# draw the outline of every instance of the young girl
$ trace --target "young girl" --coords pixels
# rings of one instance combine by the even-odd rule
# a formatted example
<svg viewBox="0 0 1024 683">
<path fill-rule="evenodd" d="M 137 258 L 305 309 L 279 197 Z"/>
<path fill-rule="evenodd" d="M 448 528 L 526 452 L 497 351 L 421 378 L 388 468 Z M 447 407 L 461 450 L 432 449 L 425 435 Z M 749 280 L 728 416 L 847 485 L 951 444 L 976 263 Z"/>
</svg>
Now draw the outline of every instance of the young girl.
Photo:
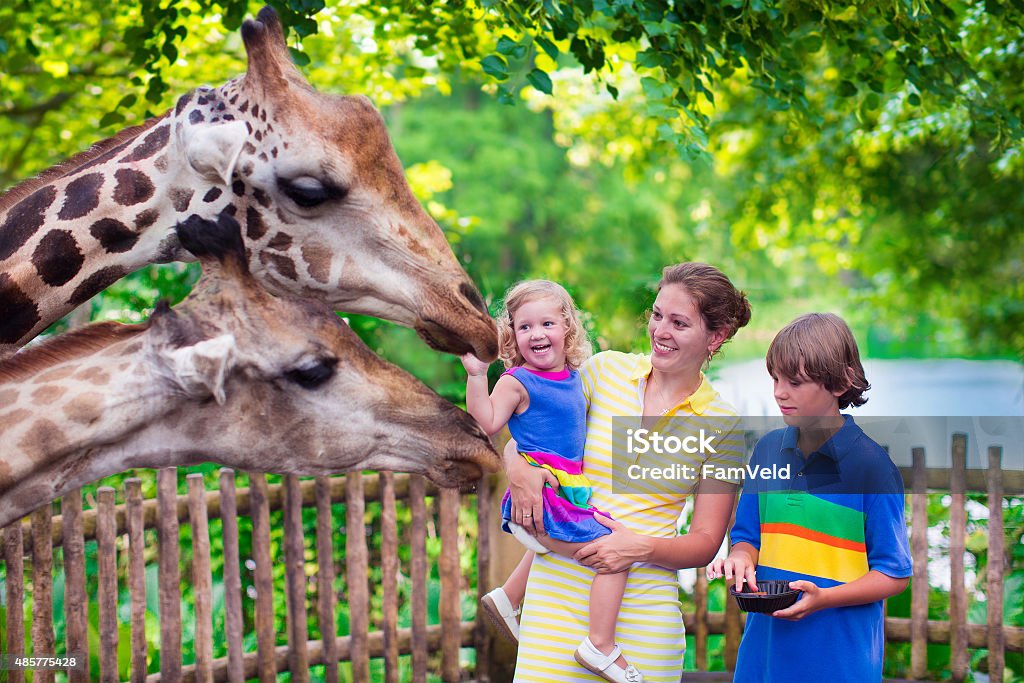
<svg viewBox="0 0 1024 683">
<path fill-rule="evenodd" d="M 571 297 L 562 286 L 544 279 L 521 282 L 508 291 L 498 322 L 501 358 L 507 369 L 488 396 L 487 365 L 469 353 L 461 359 L 468 373 L 466 399 L 468 411 L 491 436 L 507 424 L 523 458 L 532 465 L 548 470 L 558 482 L 558 488 L 545 488 L 543 520 L 551 548 L 568 557 L 584 544 L 611 532 L 593 516 L 600 512 L 588 504 L 592 488 L 581 470 L 586 431 L 586 404 L 577 367 L 591 355 L 590 345 Z M 627 571 L 611 574 L 595 574 L 590 594 L 589 633 L 574 655 L 579 663 L 609 681 L 626 683 L 642 683 L 642 677 L 633 665 L 627 665 L 615 643 L 615 626 L 626 583 Z M 549 549 L 511 520 L 511 499 L 507 491 L 502 502 L 503 529 L 513 534 L 529 551 L 503 585 L 487 594 L 482 601 L 486 613 L 505 636 L 518 640 L 518 612 L 525 595 L 533 553 L 547 553 Z"/>
</svg>

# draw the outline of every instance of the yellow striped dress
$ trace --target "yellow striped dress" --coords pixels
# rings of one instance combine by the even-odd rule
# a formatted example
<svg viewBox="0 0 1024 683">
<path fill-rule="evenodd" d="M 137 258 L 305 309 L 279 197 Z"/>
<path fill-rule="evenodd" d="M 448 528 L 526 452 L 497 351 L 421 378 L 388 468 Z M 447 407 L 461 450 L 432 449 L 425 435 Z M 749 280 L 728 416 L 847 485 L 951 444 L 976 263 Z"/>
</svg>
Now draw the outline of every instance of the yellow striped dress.
<svg viewBox="0 0 1024 683">
<path fill-rule="evenodd" d="M 593 486 L 592 504 L 635 532 L 658 537 L 676 537 L 677 525 L 689 490 L 682 481 L 678 493 L 634 495 L 612 492 L 612 417 L 642 416 L 644 389 L 652 367 L 648 356 L 608 351 L 593 356 L 580 370 L 588 405 L 587 432 L 583 469 Z M 534 558 L 522 614 L 515 683 L 546 683 L 602 680 L 577 664 L 572 654 L 588 632 L 588 601 L 594 571 L 553 553 Z M 682 672 L 685 643 L 676 571 L 649 564 L 635 564 L 631 567 L 615 636 L 627 659 L 643 673 L 645 683 L 678 683 Z M 668 416 L 733 416 L 735 412 L 703 378 L 697 392 L 668 412 Z M 737 456 L 709 456 L 712 463 L 733 468 L 742 464 Z M 679 461 L 700 468 L 705 455 L 680 456 Z M 735 448 L 718 449 L 736 455 Z"/>
</svg>

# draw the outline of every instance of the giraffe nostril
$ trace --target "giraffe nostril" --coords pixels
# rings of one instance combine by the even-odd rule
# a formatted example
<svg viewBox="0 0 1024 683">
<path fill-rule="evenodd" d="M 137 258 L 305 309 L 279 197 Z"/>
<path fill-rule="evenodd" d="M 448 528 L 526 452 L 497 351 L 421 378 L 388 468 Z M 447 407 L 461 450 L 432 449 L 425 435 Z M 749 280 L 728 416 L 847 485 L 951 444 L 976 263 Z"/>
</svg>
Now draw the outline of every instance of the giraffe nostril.
<svg viewBox="0 0 1024 683">
<path fill-rule="evenodd" d="M 472 306 L 482 313 L 488 314 L 486 306 L 479 292 L 470 284 L 465 282 L 459 285 L 459 291 L 462 296 L 467 299 Z"/>
</svg>

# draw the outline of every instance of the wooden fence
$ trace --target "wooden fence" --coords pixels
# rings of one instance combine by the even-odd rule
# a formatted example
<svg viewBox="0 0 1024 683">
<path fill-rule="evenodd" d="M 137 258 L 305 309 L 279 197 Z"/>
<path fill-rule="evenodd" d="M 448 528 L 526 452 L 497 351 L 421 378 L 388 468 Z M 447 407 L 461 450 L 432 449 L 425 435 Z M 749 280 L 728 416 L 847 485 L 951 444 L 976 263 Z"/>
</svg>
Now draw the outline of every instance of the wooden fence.
<svg viewBox="0 0 1024 683">
<path fill-rule="evenodd" d="M 460 670 L 459 647 L 475 648 L 477 680 L 509 681 L 513 652 L 492 648 L 482 620 L 461 622 L 458 519 L 461 507 L 477 517 L 477 599 L 488 590 L 504 564 L 522 554 L 500 550 L 508 539 L 494 537 L 500 489 L 483 480 L 475 497 L 432 488 L 420 477 L 384 474 L 303 480 L 285 476 L 283 484 L 268 486 L 264 475 L 250 475 L 250 488 L 236 490 L 232 471 L 221 470 L 219 491 L 204 491 L 202 475 L 187 475 L 188 495 L 177 495 L 178 472 L 171 468 L 159 471 L 157 499 L 143 501 L 139 479 L 126 480 L 123 505 L 115 505 L 115 490 L 99 488 L 96 509 L 83 511 L 81 492 L 63 498 L 60 517 L 51 518 L 51 506 L 42 506 L 27 521 L 4 529 L 7 605 L 21 605 L 26 594 L 23 579 L 25 557 L 31 562 L 33 654 L 55 653 L 52 600 L 53 547 L 64 548 L 66 653 L 88 650 L 85 540 L 97 540 L 99 681 L 117 681 L 117 539 L 127 534 L 131 681 L 212 680 L 221 681 L 274 680 L 277 672 L 290 671 L 294 681 L 308 681 L 310 667 L 323 664 L 325 681 L 338 681 L 338 662 L 350 662 L 353 681 L 369 681 L 370 657 L 383 658 L 385 682 L 399 681 L 399 655 L 410 654 L 412 681 L 425 681 L 428 669 L 448 682 L 470 675 Z M 913 467 L 905 470 L 914 571 L 910 619 L 886 618 L 886 641 L 911 643 L 910 678 L 921 680 L 928 674 L 927 643 L 950 644 L 952 680 L 965 680 L 970 649 L 987 649 L 990 679 L 1002 680 L 1005 652 L 1024 652 L 1024 628 L 1003 626 L 1004 561 L 1003 533 L 989 533 L 987 624 L 968 624 L 965 580 L 966 490 L 980 485 L 976 471 L 966 471 L 966 436 L 954 435 L 952 469 L 926 469 L 923 449 L 913 449 Z M 309 641 L 302 509 L 316 507 L 316 586 L 334 586 L 332 503 L 346 503 L 346 595 L 350 635 L 337 636 L 332 629 Z M 950 620 L 928 620 L 927 491 L 950 491 Z M 695 611 L 684 615 L 687 632 L 693 635 L 697 672 L 708 670 L 709 636 L 723 634 L 725 667 L 734 668 L 744 617 L 730 599 L 724 612 L 709 612 L 709 589 L 703 570 L 696 571 Z M 144 531 L 155 528 L 159 539 L 160 674 L 146 675 Z M 224 621 L 227 656 L 213 660 L 209 521 L 219 517 L 223 544 Z M 181 665 L 182 634 L 179 523 L 192 525 L 192 583 L 194 587 L 194 664 Z M 251 560 L 254 564 L 255 651 L 244 651 L 239 549 L 238 515 L 252 519 Z M 288 644 L 278 645 L 274 625 L 272 564 L 270 513 L 282 509 Z M 1000 448 L 989 449 L 986 477 L 990 530 L 1002 529 L 1004 497 L 1024 494 L 1022 474 L 1002 472 Z M 363 527 L 367 501 L 380 505 L 381 621 L 371 632 L 367 535 L 350 531 Z M 440 624 L 427 627 L 428 523 L 439 529 Z M 399 542 L 409 544 L 409 563 L 401 569 L 411 582 L 410 627 L 399 629 L 398 618 Z M 316 624 L 334 624 L 338 596 L 331 590 L 316 590 Z M 8 609 L 6 652 L 19 652 L 25 635 L 21 609 Z M 397 500 L 407 500 L 410 518 L 408 539 L 397 538 Z M 687 673 L 687 680 L 729 680 L 728 673 Z M 95 680 L 88 671 L 71 671 L 70 682 Z M 34 681 L 53 681 L 45 672 L 37 672 Z M 20 672 L 10 671 L 8 681 L 22 681 Z M 428 496 L 436 509 L 428 513 Z"/>
<path fill-rule="evenodd" d="M 140 479 L 126 479 L 123 505 L 115 505 L 115 489 L 99 487 L 94 510 L 83 511 L 81 491 L 63 497 L 60 517 L 52 518 L 52 504 L 43 506 L 27 520 L 4 529 L 7 606 L 21 606 L 25 598 L 24 559 L 31 563 L 32 651 L 34 656 L 56 653 L 52 612 L 53 548 L 62 546 L 65 581 L 65 653 L 89 653 L 85 542 L 95 538 L 99 638 L 98 671 L 70 670 L 69 681 L 118 681 L 117 552 L 128 553 L 127 586 L 130 597 L 130 682 L 275 680 L 278 672 L 290 671 L 292 681 L 309 681 L 311 667 L 323 664 L 323 680 L 339 681 L 338 662 L 350 662 L 352 681 L 370 681 L 370 657 L 383 658 L 385 682 L 399 681 L 399 655 L 411 654 L 411 680 L 426 681 L 430 654 L 440 652 L 440 664 L 432 668 L 447 682 L 460 680 L 460 647 L 475 647 L 478 666 L 487 667 L 488 638 L 481 621 L 462 622 L 459 594 L 464 580 L 459 571 L 458 518 L 463 502 L 478 515 L 477 575 L 488 576 L 491 504 L 487 480 L 480 483 L 479 495 L 489 504 L 475 506 L 475 498 L 447 489 L 437 490 L 422 478 L 387 473 L 302 480 L 291 475 L 272 487 L 263 474 L 249 474 L 250 488 L 236 490 L 234 472 L 221 469 L 219 491 L 205 491 L 201 474 L 187 475 L 187 495 L 177 495 L 178 471 L 170 468 L 159 471 L 156 500 L 143 500 Z M 160 674 L 147 674 L 145 546 L 144 532 L 156 528 L 159 548 Z M 179 525 L 184 521 L 191 525 L 195 661 L 183 667 Z M 214 660 L 209 519 L 220 518 L 223 548 L 224 622 L 227 656 Z M 244 650 L 238 515 L 251 516 L 256 651 Z M 271 511 L 282 510 L 288 644 L 278 645 L 274 625 L 273 585 L 271 549 Z M 336 520 L 332 519 L 332 503 L 345 502 L 346 595 L 349 617 L 349 635 L 336 636 L 333 549 Z M 371 632 L 367 537 L 363 531 L 367 500 L 380 502 L 380 594 L 383 618 Z M 309 641 L 302 509 L 316 507 L 316 616 L 321 638 Z M 399 541 L 396 520 L 397 500 L 409 502 L 409 566 L 402 568 L 411 584 L 410 628 L 398 628 Z M 439 530 L 440 624 L 427 626 L 428 525 Z M 21 609 L 7 609 L 5 652 L 22 653 L 25 633 Z M 53 671 L 36 671 L 34 682 L 54 681 Z M 6 671 L 10 683 L 24 681 L 23 671 Z M 428 512 L 428 498 L 434 498 L 434 510 Z"/>
</svg>

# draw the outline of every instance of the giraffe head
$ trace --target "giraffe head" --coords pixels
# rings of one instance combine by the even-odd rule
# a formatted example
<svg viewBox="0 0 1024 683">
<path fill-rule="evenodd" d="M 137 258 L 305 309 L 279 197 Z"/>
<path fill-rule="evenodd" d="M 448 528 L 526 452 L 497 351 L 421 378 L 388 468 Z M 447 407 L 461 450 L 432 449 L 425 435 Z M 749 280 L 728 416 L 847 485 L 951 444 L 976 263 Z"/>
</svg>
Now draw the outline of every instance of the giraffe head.
<svg viewBox="0 0 1024 683">
<path fill-rule="evenodd" d="M 204 274 L 194 293 L 173 310 L 162 307 L 146 325 L 125 326 L 103 322 L 31 347 L 0 364 L 0 443 L 0 526 L 82 484 L 133 467 L 156 467 L 212 460 L 241 469 L 311 475 L 370 468 L 421 473 L 443 486 L 467 486 L 499 464 L 489 441 L 473 419 L 402 370 L 378 358 L 330 309 L 315 300 L 272 296 L 249 274 L 237 221 L 227 216 L 214 225 L 197 218 L 178 226 L 181 242 L 202 260 Z"/>
<path fill-rule="evenodd" d="M 411 327 L 433 348 L 457 354 L 472 351 L 485 360 L 496 357 L 497 335 L 482 298 L 454 256 L 439 227 L 412 195 L 380 114 L 365 97 L 322 94 L 313 89 L 293 65 L 276 14 L 268 6 L 241 27 L 249 62 L 246 74 L 217 89 L 200 89 L 181 97 L 172 116 L 173 134 L 191 169 L 219 189 L 202 198 L 204 218 L 215 219 L 217 210 L 233 212 L 244 224 L 250 271 L 274 293 L 290 293 L 317 298 L 338 310 L 374 315 Z"/>
</svg>

